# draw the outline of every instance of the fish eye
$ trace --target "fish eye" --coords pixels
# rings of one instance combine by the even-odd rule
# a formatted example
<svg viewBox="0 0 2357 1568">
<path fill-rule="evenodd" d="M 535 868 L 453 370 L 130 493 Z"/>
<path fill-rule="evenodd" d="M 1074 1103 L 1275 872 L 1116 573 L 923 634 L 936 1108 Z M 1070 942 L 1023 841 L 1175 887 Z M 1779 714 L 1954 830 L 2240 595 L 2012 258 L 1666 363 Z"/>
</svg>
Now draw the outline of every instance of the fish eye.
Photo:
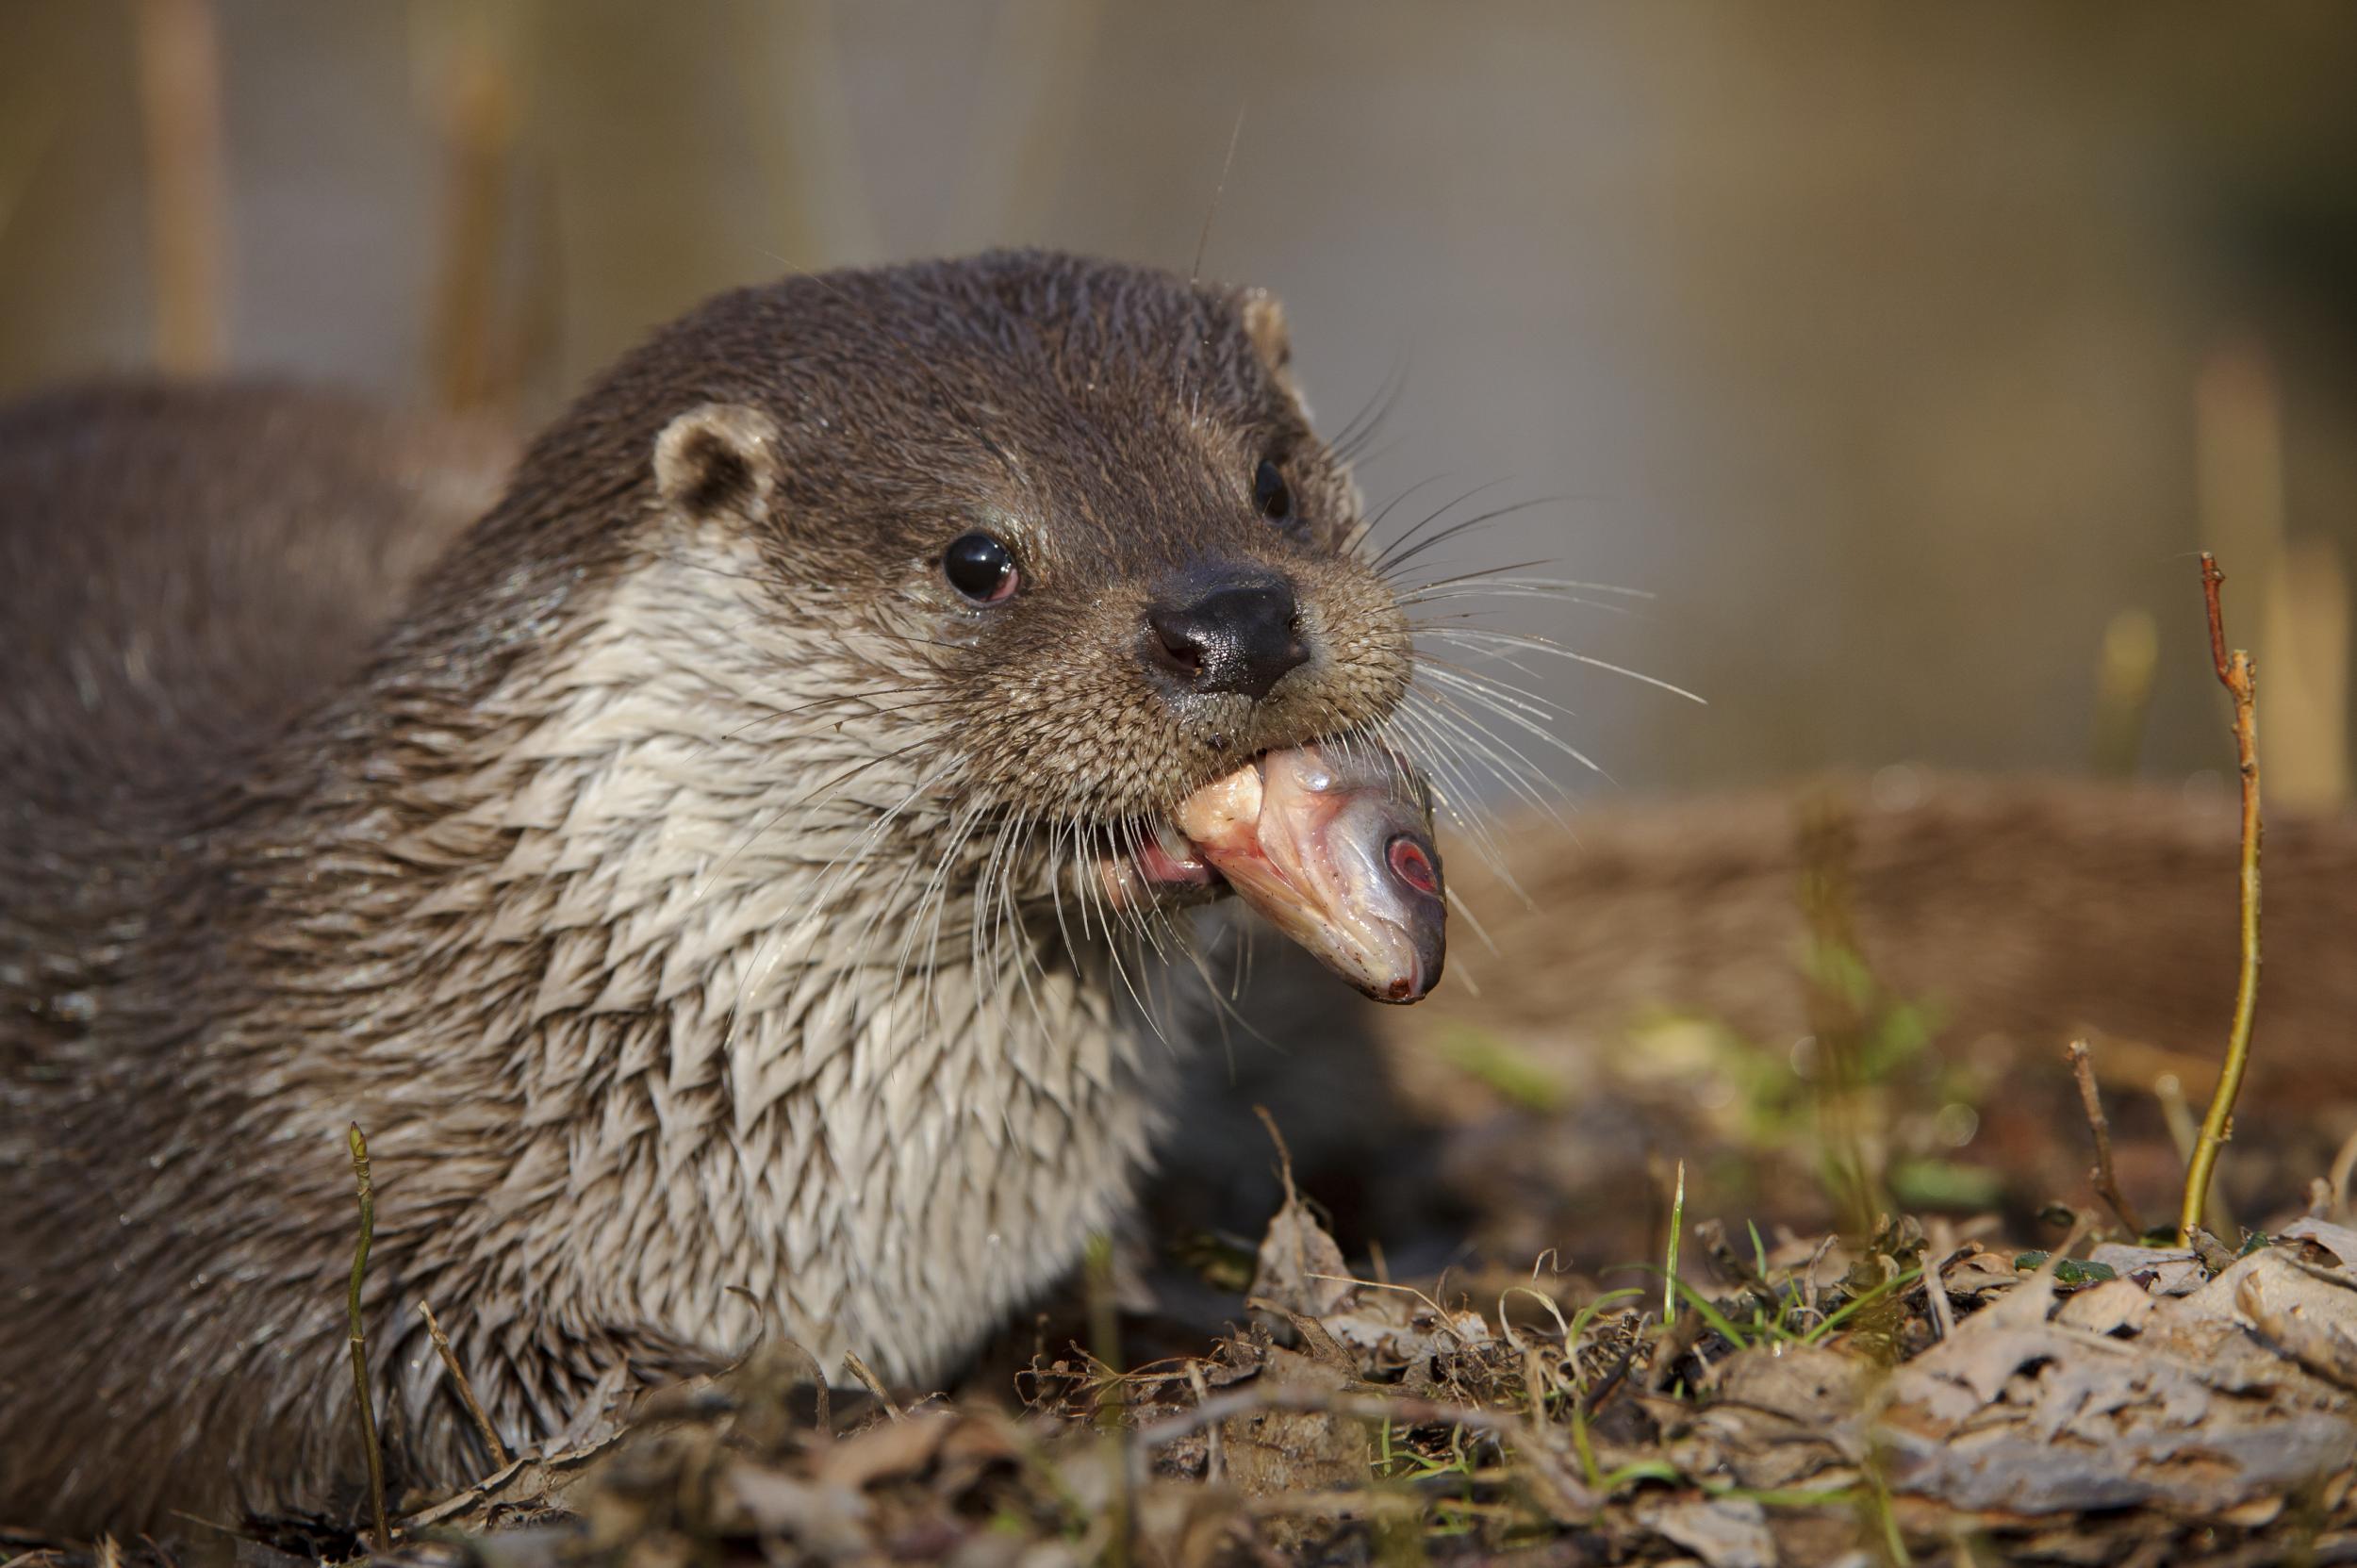
<svg viewBox="0 0 2357 1568">
<path fill-rule="evenodd" d="M 974 532 L 960 536 L 948 547 L 942 560 L 943 574 L 952 587 L 968 600 L 981 604 L 997 603 L 1011 598 L 1020 585 L 1020 575 L 1011 550 L 1000 540 L 987 533 Z"/>
<path fill-rule="evenodd" d="M 1291 488 L 1275 461 L 1263 458 L 1259 464 L 1254 473 L 1254 497 L 1256 504 L 1264 516 L 1275 521 L 1292 520 L 1294 503 Z"/>
</svg>

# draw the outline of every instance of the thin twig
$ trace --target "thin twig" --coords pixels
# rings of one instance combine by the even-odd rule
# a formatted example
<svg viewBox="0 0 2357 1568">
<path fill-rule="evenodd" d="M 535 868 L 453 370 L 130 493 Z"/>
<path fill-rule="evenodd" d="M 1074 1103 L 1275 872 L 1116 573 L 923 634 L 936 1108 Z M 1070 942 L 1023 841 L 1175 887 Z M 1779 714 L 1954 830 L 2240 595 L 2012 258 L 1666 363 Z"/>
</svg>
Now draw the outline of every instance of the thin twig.
<svg viewBox="0 0 2357 1568">
<path fill-rule="evenodd" d="M 360 1225 L 348 1288 L 348 1327 L 354 1386 L 370 1483 L 373 1544 L 378 1553 L 389 1552 L 391 1543 L 387 1514 L 382 1459 L 373 1414 L 362 1312 L 362 1290 L 373 1233 L 374 1203 L 367 1144 L 361 1129 L 354 1121 L 348 1126 L 348 1141 L 357 1191 Z"/>
<path fill-rule="evenodd" d="M 2357 1131 L 2352 1131 L 2337 1151 L 2328 1179 L 2331 1191 L 2331 1208 L 2329 1217 L 2337 1223 L 2345 1222 L 2349 1215 L 2351 1176 L 2357 1172 Z"/>
<path fill-rule="evenodd" d="M 2133 1240 L 2144 1236 L 2142 1222 L 2119 1187 L 2115 1169 L 2109 1126 L 2093 1071 L 2089 1047 L 2085 1040 L 2072 1040 L 2067 1050 L 2094 1142 L 2096 1164 L 2089 1176 L 2096 1191 Z"/>
<path fill-rule="evenodd" d="M 479 1401 L 451 1344 L 427 1303 L 420 1299 L 417 1306 L 427 1326 L 431 1339 L 463 1404 L 487 1444 L 494 1473 L 506 1468 L 510 1461 L 510 1457 Z"/>
<path fill-rule="evenodd" d="M 855 1350 L 847 1350 L 844 1359 L 845 1366 L 861 1384 L 877 1398 L 891 1420 L 896 1421 L 902 1419 L 903 1412 L 875 1373 Z"/>
<path fill-rule="evenodd" d="M 2232 1116 L 2247 1064 L 2254 1019 L 2260 964 L 2260 856 L 2261 830 L 2258 763 L 2255 732 L 2255 668 L 2246 651 L 2227 652 L 2218 593 L 2224 578 L 2212 554 L 2204 552 L 2200 563 L 2211 648 L 2217 675 L 2232 699 L 2241 789 L 2240 877 L 2240 971 L 2226 1059 L 2189 1164 L 2180 1210 L 2179 1242 L 2187 1246 L 2201 1219 L 2218 1152 L 2231 1134 Z"/>
<path fill-rule="evenodd" d="M 1579 1403 L 1578 1413 L 1584 1417 L 1591 1417 L 1601 1411 L 1605 1404 L 1623 1383 L 1644 1342 L 1640 1337 L 1631 1336 L 1625 1343 L 1620 1355 L 1604 1378 L 1589 1391 Z"/>
<path fill-rule="evenodd" d="M 1944 1269 L 1963 1255 L 1963 1249 L 1956 1247 L 1953 1226 L 1946 1218 L 1935 1217 L 1926 1225 L 1926 1246 L 1922 1257 L 1926 1304 L 1933 1321 L 1936 1341 L 1945 1342 L 1953 1335 L 1955 1328 L 1953 1311 L 1944 1281 Z"/>
<path fill-rule="evenodd" d="M 1665 1323 L 1672 1321 L 1675 1315 L 1680 1247 L 1685 1197 L 1685 1162 L 1681 1159 L 1676 1164 L 1675 1184 L 1669 1223 L 1669 1232 L 1666 1249 L 1663 1294 L 1664 1297 L 1663 1311 Z"/>
<path fill-rule="evenodd" d="M 1222 1427 L 1215 1425 L 1206 1428 L 1205 1483 L 1215 1487 L 1224 1485 L 1227 1479 L 1227 1469 Z M 1211 1397 L 1207 1381 L 1196 1362 L 1191 1361 L 1186 1363 L 1185 1371 L 1198 1406 L 1209 1401 Z"/>
</svg>

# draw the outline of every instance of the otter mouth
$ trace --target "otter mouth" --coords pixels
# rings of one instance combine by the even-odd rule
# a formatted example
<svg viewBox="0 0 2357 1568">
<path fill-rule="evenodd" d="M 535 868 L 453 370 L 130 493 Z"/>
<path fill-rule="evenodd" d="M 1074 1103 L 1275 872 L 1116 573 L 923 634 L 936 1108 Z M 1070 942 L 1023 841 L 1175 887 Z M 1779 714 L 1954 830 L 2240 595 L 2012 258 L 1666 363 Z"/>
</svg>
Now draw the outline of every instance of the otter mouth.
<svg viewBox="0 0 2357 1568">
<path fill-rule="evenodd" d="M 1412 771 L 1387 751 L 1311 744 L 1269 751 L 1188 796 L 1136 849 L 1099 863 L 1105 889 L 1119 909 L 1186 902 L 1231 891 L 1342 978 L 1374 999 L 1403 1004 L 1423 999 L 1441 978 L 1445 953 L 1445 898 L 1428 797 Z"/>
</svg>

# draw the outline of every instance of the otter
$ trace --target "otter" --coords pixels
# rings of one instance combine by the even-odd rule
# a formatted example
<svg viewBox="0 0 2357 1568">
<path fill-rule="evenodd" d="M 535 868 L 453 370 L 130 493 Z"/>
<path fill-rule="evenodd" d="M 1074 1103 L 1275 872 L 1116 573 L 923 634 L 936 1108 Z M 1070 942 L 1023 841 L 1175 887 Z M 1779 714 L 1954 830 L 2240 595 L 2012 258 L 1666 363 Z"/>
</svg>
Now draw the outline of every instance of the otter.
<svg viewBox="0 0 2357 1568">
<path fill-rule="evenodd" d="M 364 1308 L 395 1481 L 450 1487 L 487 1468 L 485 1447 L 425 1347 L 416 1304 L 432 1303 L 503 1441 L 528 1445 L 629 1389 L 726 1359 L 766 1331 L 906 1382 L 934 1379 L 1121 1215 L 1173 1098 L 1177 1054 L 1151 974 L 1183 911 L 1232 886 L 1371 995 L 1411 1001 L 1438 980 L 1443 901 L 1427 791 L 1394 722 L 1415 677 L 1406 595 L 1376 556 L 1343 462 L 1314 435 L 1294 380 L 1281 310 L 1269 295 L 1053 254 L 794 277 L 717 298 L 631 353 L 531 445 L 497 503 L 450 539 L 433 506 L 354 520 L 333 497 L 276 494 L 267 450 L 231 460 L 237 397 L 168 390 L 56 399 L 0 420 L 0 533 L 12 569 L 0 680 L 0 1515 L 74 1530 L 350 1503 L 364 1462 L 341 1341 L 355 1217 L 346 1126 L 367 1131 L 378 1216 Z"/>
</svg>

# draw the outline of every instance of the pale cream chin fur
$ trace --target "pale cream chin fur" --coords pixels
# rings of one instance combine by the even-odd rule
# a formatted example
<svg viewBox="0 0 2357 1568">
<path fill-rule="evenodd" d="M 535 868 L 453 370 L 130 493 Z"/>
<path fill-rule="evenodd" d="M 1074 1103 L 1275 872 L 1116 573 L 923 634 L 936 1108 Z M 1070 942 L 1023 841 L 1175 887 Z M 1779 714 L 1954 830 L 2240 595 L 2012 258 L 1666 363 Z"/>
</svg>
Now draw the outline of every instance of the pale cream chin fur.
<svg viewBox="0 0 2357 1568">
<path fill-rule="evenodd" d="M 508 1042 L 526 1076 L 523 1109 L 568 1193 L 564 1206 L 596 1229 L 552 1256 L 555 1315 L 631 1324 L 723 1356 L 747 1345 L 765 1312 L 832 1373 L 854 1349 L 886 1377 L 922 1382 L 939 1376 L 972 1336 L 1063 1273 L 1122 1206 L 1149 1145 L 1161 1044 L 1117 1021 L 1106 983 L 1040 946 L 1057 928 L 980 913 L 970 876 L 945 873 L 938 755 L 876 762 L 913 738 L 906 718 L 882 721 L 861 694 L 879 683 L 831 637 L 778 616 L 756 583 L 766 569 L 738 533 L 708 527 L 624 575 L 568 659 L 529 668 L 562 684 L 509 699 L 548 715 L 502 762 L 525 775 L 482 795 L 481 826 L 519 834 L 503 865 L 441 895 L 472 907 L 487 951 L 517 933 L 498 927 L 524 913 L 557 938 L 536 1003 L 497 1027 L 544 1039 Z M 492 1230 L 471 1239 L 483 1258 L 519 1240 Z M 552 898 L 518 898 L 515 883 L 551 882 Z M 462 939 L 444 984 L 464 988 Z M 627 1024 L 601 1039 L 601 1017 Z"/>
</svg>

